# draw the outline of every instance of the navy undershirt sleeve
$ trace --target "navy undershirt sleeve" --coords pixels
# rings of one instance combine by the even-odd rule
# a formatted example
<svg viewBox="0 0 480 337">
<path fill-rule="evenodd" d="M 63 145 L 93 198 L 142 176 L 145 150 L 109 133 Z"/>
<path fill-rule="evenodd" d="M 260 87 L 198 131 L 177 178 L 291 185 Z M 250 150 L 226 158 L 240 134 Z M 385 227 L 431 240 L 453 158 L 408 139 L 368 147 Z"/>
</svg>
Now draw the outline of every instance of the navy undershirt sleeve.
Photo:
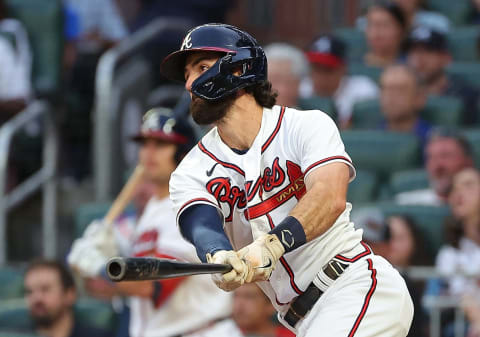
<svg viewBox="0 0 480 337">
<path fill-rule="evenodd" d="M 179 216 L 179 224 L 182 235 L 196 247 L 198 257 L 199 257 L 202 262 L 206 262 L 206 254 L 209 253 L 213 255 L 216 251 L 223 250 L 233 250 L 232 246 L 223 229 L 223 225 L 222 216 L 216 207 L 205 204 L 198 204 L 189 207 Z"/>
</svg>

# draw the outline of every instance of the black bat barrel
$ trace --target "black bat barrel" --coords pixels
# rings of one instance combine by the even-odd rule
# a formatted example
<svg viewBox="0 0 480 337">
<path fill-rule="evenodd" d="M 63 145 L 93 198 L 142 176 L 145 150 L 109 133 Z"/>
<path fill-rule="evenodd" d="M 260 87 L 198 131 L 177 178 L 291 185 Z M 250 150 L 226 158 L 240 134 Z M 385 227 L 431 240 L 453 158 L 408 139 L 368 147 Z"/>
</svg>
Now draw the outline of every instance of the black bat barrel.
<svg viewBox="0 0 480 337">
<path fill-rule="evenodd" d="M 233 268 L 227 264 L 217 264 L 189 263 L 150 257 L 132 258 L 114 257 L 109 260 L 106 266 L 106 272 L 109 278 L 113 281 L 133 281 L 154 280 L 202 274 L 224 273 L 229 271 Z"/>
</svg>

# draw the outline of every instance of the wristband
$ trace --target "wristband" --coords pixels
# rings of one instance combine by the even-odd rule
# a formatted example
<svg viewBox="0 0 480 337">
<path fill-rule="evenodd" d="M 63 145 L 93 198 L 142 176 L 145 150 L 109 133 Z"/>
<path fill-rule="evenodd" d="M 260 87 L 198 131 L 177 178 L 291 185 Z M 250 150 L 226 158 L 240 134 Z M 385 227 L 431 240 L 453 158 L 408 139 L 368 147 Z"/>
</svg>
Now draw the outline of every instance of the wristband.
<svg viewBox="0 0 480 337">
<path fill-rule="evenodd" d="M 304 231 L 303 227 L 299 221 L 295 217 L 291 216 L 287 216 L 281 223 L 270 231 L 269 234 L 274 234 L 278 237 L 284 248 L 286 253 L 291 251 L 301 246 L 306 243 L 306 235 Z"/>
</svg>

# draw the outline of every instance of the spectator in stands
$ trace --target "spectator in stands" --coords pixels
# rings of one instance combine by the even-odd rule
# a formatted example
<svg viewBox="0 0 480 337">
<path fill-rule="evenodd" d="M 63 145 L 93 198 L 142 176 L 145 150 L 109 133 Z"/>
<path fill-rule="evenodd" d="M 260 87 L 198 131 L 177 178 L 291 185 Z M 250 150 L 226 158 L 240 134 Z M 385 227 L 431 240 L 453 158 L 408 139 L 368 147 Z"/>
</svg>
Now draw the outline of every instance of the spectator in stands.
<svg viewBox="0 0 480 337">
<path fill-rule="evenodd" d="M 368 9 L 367 16 L 366 37 L 369 50 L 364 57 L 364 63 L 369 66 L 382 67 L 394 64 L 401 58 L 402 48 L 408 27 L 408 23 L 402 9 L 394 3 L 388 2 L 377 2 Z"/>
<path fill-rule="evenodd" d="M 387 221 L 390 235 L 388 240 L 389 246 L 388 254 L 387 258 L 392 265 L 400 270 L 405 280 L 414 304 L 415 313 L 410 331 L 408 336 L 414 337 L 429 336 L 426 334 L 427 320 L 421 305 L 421 300 L 424 286 L 423 283 L 411 280 L 406 272 L 407 268 L 413 266 L 422 266 L 431 265 L 432 261 L 427 251 L 428 246 L 425 241 L 421 232 L 411 217 L 400 215 L 395 215 L 388 218 Z"/>
<path fill-rule="evenodd" d="M 378 98 L 379 89 L 374 81 L 365 76 L 351 76 L 347 75 L 348 67 L 346 57 L 346 47 L 343 41 L 337 38 L 327 35 L 320 35 L 313 43 L 308 50 L 306 54 L 311 66 L 311 72 L 312 90 L 308 93 L 311 95 L 329 97 L 334 100 L 341 128 L 346 128 L 350 125 L 353 107 L 354 104 L 363 100 Z"/>
<path fill-rule="evenodd" d="M 426 97 L 422 86 L 414 71 L 406 65 L 398 64 L 386 68 L 382 74 L 380 79 L 381 91 L 381 95 L 380 99 L 382 112 L 385 120 L 382 124 L 382 128 L 390 131 L 411 133 L 417 136 L 423 146 L 425 142 L 427 134 L 430 129 L 430 125 L 420 118 L 420 113 L 426 102 Z"/>
<path fill-rule="evenodd" d="M 351 220 L 355 225 L 356 228 L 363 230 L 362 240 L 371 247 L 375 254 L 379 255 L 387 259 L 389 255 L 389 239 L 390 235 L 389 228 L 386 222 L 385 216 L 380 208 L 372 206 L 368 207 L 357 207 L 352 210 L 351 216 Z"/>
<path fill-rule="evenodd" d="M 447 220 L 445 229 L 447 244 L 439 251 L 436 261 L 436 267 L 440 274 L 447 278 L 449 293 L 455 295 L 465 295 L 478 292 L 478 283 L 480 279 L 480 173 L 477 169 L 471 168 L 465 168 L 456 174 L 453 179 L 452 188 L 448 197 L 448 202 L 451 208 L 452 214 L 452 218 Z"/>
<path fill-rule="evenodd" d="M 269 80 L 272 84 L 273 89 L 277 91 L 278 95 L 277 100 L 277 104 L 284 106 L 294 107 L 298 106 L 299 92 L 300 82 L 309 75 L 309 69 L 307 61 L 302 51 L 292 45 L 285 43 L 273 43 L 268 45 L 264 49 L 265 53 L 268 59 L 268 76 Z"/>
<path fill-rule="evenodd" d="M 480 24 L 480 0 L 471 0 L 472 6 L 472 11 L 470 20 L 470 24 Z"/>
<path fill-rule="evenodd" d="M 44 260 L 37 260 L 30 264 L 25 274 L 24 286 L 26 292 L 25 297 L 31 317 L 33 321 L 35 332 L 43 336 L 50 337 L 105 337 L 110 335 L 107 333 L 80 323 L 74 316 L 73 306 L 76 300 L 76 290 L 73 278 L 71 274 L 64 265 L 56 261 Z"/>
<path fill-rule="evenodd" d="M 470 143 L 457 131 L 444 128 L 435 128 L 430 132 L 425 149 L 425 168 L 428 174 L 430 187 L 426 189 L 421 189 L 399 193 L 395 198 L 396 202 L 402 204 L 445 205 L 451 186 L 453 176 L 461 170 L 465 168 L 473 166 L 473 151 Z"/>
<path fill-rule="evenodd" d="M 30 73 L 26 72 L 23 65 L 19 60 L 17 53 L 11 42 L 4 37 L 0 35 L 0 126 L 25 108 L 29 100 L 31 93 Z"/>
<path fill-rule="evenodd" d="M 424 83 L 427 94 L 432 95 L 445 95 L 457 97 L 463 101 L 464 109 L 464 123 L 467 124 L 477 122 L 477 104 L 479 95 L 479 91 L 473 88 L 460 78 L 447 74 L 446 69 L 452 59 L 448 49 L 447 39 L 445 35 L 427 28 L 419 27 L 411 32 L 408 39 L 407 63 L 413 67 Z"/>
<path fill-rule="evenodd" d="M 427 27 L 434 30 L 445 33 L 449 31 L 450 27 L 450 22 L 448 18 L 442 14 L 425 9 L 424 0 L 392 0 L 400 7 L 401 7 L 405 15 L 408 29 L 411 29 L 417 27 Z M 361 17 L 357 20 L 356 24 L 359 29 L 364 30 L 366 25 L 366 21 L 365 17 Z"/>
</svg>

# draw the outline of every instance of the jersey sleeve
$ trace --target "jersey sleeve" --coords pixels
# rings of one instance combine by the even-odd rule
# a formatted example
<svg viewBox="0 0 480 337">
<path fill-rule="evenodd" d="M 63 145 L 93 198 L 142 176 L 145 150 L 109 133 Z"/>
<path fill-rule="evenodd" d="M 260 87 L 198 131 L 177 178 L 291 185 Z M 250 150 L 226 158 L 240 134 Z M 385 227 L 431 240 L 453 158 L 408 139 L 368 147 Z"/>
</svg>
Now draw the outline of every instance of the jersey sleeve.
<svg viewBox="0 0 480 337">
<path fill-rule="evenodd" d="M 187 156 L 172 174 L 169 185 L 170 192 L 170 196 L 176 216 L 176 220 L 177 226 L 180 215 L 189 207 L 198 204 L 207 204 L 216 207 L 220 212 L 220 214 L 224 214 L 215 197 L 208 192 L 205 187 L 206 181 L 202 181 L 202 176 L 205 174 L 191 156 Z"/>
<path fill-rule="evenodd" d="M 318 110 L 312 110 L 308 111 L 299 111 L 294 113 L 301 114 L 298 118 L 293 117 L 294 123 L 293 138 L 290 142 L 294 152 L 300 157 L 298 159 L 305 177 L 315 169 L 333 162 L 342 162 L 348 165 L 350 173 L 350 181 L 354 180 L 356 173 L 351 159 L 346 151 L 338 129 L 336 125 L 328 115 Z"/>
</svg>

